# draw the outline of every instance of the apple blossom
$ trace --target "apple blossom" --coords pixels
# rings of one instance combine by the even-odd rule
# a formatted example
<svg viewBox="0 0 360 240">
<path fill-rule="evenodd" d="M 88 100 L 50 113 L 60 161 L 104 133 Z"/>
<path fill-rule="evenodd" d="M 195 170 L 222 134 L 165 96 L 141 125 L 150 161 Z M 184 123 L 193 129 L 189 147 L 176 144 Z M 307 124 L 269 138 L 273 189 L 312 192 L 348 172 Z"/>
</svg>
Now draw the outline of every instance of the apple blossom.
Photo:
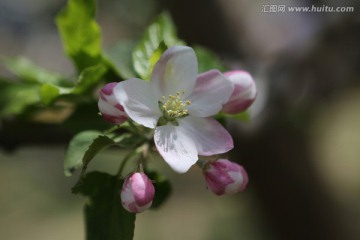
<svg viewBox="0 0 360 240">
<path fill-rule="evenodd" d="M 151 206 L 154 197 L 155 191 L 154 187 L 151 181 L 144 172 L 138 172 L 133 173 L 125 179 L 121 192 L 121 201 L 122 205 L 127 211 L 135 213 L 143 212 Z"/>
<path fill-rule="evenodd" d="M 239 70 L 227 72 L 223 73 L 234 85 L 234 89 L 227 103 L 224 104 L 222 111 L 228 114 L 234 114 L 239 113 L 246 110 L 255 100 L 257 92 L 255 83 L 251 76 L 248 72 Z"/>
<path fill-rule="evenodd" d="M 198 159 L 198 155 L 207 156 L 224 153 L 233 148 L 233 139 L 222 125 L 210 117 L 218 113 L 230 97 L 234 87 L 231 81 L 226 80 L 225 76 L 217 70 L 213 70 L 197 75 L 198 64 L 195 53 L 192 48 L 183 46 L 174 46 L 166 50 L 154 67 L 149 81 L 134 78 L 118 83 L 114 89 L 114 95 L 117 101 L 123 106 L 126 113 L 133 121 L 146 127 L 155 129 L 154 136 L 154 142 L 160 154 L 172 169 L 180 173 L 186 172 Z"/>
<path fill-rule="evenodd" d="M 118 84 L 116 82 L 112 82 L 105 85 L 100 91 L 100 97 L 98 102 L 98 106 L 100 111 L 103 118 L 109 122 L 115 124 L 120 124 L 126 121 L 128 118 L 126 114 L 122 105 L 118 103 L 114 96 L 113 91 L 114 87 Z"/>
<path fill-rule="evenodd" d="M 242 166 L 238 164 L 225 159 L 219 159 L 219 160 L 205 164 L 203 171 L 208 188 L 217 195 L 230 195 L 244 190 L 248 182 L 248 176 L 245 170 Z"/>
</svg>

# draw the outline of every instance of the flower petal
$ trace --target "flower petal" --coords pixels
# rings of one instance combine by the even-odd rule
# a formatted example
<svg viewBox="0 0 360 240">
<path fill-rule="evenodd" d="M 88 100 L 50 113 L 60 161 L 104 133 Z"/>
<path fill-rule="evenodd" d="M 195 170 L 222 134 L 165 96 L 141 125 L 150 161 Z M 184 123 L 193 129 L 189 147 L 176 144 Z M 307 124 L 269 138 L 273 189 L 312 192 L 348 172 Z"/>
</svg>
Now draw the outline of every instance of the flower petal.
<svg viewBox="0 0 360 240">
<path fill-rule="evenodd" d="M 115 106 L 114 106 L 100 98 L 98 103 L 98 107 L 100 111 L 103 118 L 107 121 L 114 124 L 120 124 L 126 121 L 128 118 L 127 114 L 123 111 L 121 111 L 121 107 L 123 107 L 119 104 Z"/>
<path fill-rule="evenodd" d="M 139 79 L 134 78 L 118 83 L 114 90 L 114 95 L 117 100 L 124 107 L 125 111 L 130 118 L 139 124 L 143 125 L 150 128 L 155 128 L 159 117 L 162 115 L 158 107 L 158 101 L 152 91 L 149 83 Z"/>
<path fill-rule="evenodd" d="M 231 136 L 223 126 L 215 120 L 211 118 L 201 118 L 192 116 L 188 116 L 179 120 L 179 127 L 183 133 L 190 137 L 195 144 L 199 155 L 208 156 L 227 152 L 233 148 L 233 141 Z"/>
<path fill-rule="evenodd" d="M 187 135 L 182 132 L 180 127 L 169 124 L 155 128 L 154 140 L 157 148 L 160 154 L 173 170 L 179 173 L 183 173 L 187 171 L 192 165 L 196 163 L 198 159 L 198 155 L 195 144 Z"/>
<path fill-rule="evenodd" d="M 221 110 L 223 105 L 227 102 L 231 95 L 233 91 L 234 87 L 232 82 L 226 79 L 224 75 L 217 70 L 211 70 L 201 74 L 197 76 L 195 88 L 192 94 L 187 99 L 191 101 L 191 105 L 187 107 L 189 114 L 194 116 L 201 117 L 206 117 L 211 116 L 217 114 Z"/>
<path fill-rule="evenodd" d="M 150 81 L 154 89 L 159 90 L 162 95 L 167 97 L 171 94 L 173 95 L 178 92 L 185 91 L 183 97 L 190 95 L 194 88 L 196 79 L 198 66 L 197 61 L 196 55 L 192 48 L 183 46 L 176 46 L 168 48 L 161 57 L 154 67 L 152 75 Z"/>
<path fill-rule="evenodd" d="M 119 83 L 115 82 L 114 82 L 106 84 L 100 91 L 99 94 L 100 95 L 98 103 L 98 107 L 100 111 L 103 118 L 107 121 L 114 124 L 120 124 L 124 122 L 128 119 L 128 117 L 124 110 L 123 106 L 117 101 L 113 93 L 113 88 Z"/>
<path fill-rule="evenodd" d="M 255 100 L 257 93 L 256 86 L 254 81 L 252 77 L 248 72 L 240 70 L 236 70 L 234 71 L 227 72 L 223 74 L 229 78 L 227 79 L 234 84 L 234 89 L 232 94 L 227 103 L 223 107 L 222 111 L 228 114 L 234 114 L 245 111 Z"/>
</svg>

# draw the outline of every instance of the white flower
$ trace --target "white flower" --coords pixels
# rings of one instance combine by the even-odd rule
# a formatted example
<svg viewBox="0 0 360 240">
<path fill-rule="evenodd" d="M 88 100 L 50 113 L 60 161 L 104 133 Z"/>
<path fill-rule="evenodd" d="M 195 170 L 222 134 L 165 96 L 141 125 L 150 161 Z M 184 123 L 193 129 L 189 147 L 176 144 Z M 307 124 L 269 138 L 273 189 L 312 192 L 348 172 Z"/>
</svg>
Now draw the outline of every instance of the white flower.
<svg viewBox="0 0 360 240">
<path fill-rule="evenodd" d="M 124 108 L 128 116 L 137 123 L 149 128 L 155 128 L 154 141 L 159 152 L 172 169 L 180 173 L 186 172 L 198 159 L 198 155 L 208 156 L 227 152 L 233 148 L 233 142 L 230 135 L 221 124 L 209 117 L 218 113 L 231 96 L 234 87 L 232 82 L 227 80 L 219 71 L 213 70 L 197 75 L 197 59 L 192 47 L 175 46 L 168 49 L 154 66 L 150 81 L 133 78 L 119 83 L 114 89 L 114 96 Z"/>
</svg>

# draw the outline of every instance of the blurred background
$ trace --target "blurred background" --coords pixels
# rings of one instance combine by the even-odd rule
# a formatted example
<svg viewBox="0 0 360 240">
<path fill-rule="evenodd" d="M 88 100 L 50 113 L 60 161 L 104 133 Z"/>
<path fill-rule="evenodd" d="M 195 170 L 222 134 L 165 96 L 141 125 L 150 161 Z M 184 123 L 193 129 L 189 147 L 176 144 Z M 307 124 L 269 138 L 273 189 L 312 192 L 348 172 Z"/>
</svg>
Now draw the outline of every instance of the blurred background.
<svg viewBox="0 0 360 240">
<path fill-rule="evenodd" d="M 235 140 L 235 148 L 231 154 L 231 159 L 245 166 L 251 180 L 246 191 L 231 197 L 215 197 L 207 190 L 200 169 L 194 168 L 185 175 L 176 174 L 160 161 L 156 163 L 173 184 L 173 195 L 160 210 L 146 212 L 137 216 L 135 239 L 254 240 L 305 240 L 351 240 L 360 239 L 360 28 L 359 0 L 258 0 L 194 0 L 190 1 L 162 0 L 100 0 L 97 18 L 102 30 L 103 47 L 108 48 L 120 40 L 136 40 L 155 16 L 164 9 L 168 9 L 178 29 L 179 36 L 191 45 L 202 45 L 216 52 L 230 69 L 245 69 L 253 75 L 258 87 L 258 98 L 250 110 L 251 122 L 229 121 L 228 126 Z M 72 135 L 60 126 L 40 124 L 16 124 L 17 119 L 4 119 L 0 125 L 0 239 L 11 240 L 26 239 L 31 240 L 84 239 L 84 227 L 82 209 L 85 199 L 71 194 L 70 189 L 77 179 L 77 175 L 67 179 L 63 174 L 63 161 L 66 144 Z M 66 0 L 0 0 L 0 57 L 24 55 L 42 67 L 70 76 L 76 73 L 72 64 L 64 55 L 54 18 L 60 9 L 66 4 Z M 90 168 L 111 172 L 121 156 L 109 150 L 96 157 Z M 343 7 L 353 7 L 353 12 L 291 12 L 287 9 L 294 6 Z M 0 75 L 12 77 L 10 73 L 0 64 Z M 279 11 L 279 6 L 285 6 L 285 12 Z"/>
</svg>

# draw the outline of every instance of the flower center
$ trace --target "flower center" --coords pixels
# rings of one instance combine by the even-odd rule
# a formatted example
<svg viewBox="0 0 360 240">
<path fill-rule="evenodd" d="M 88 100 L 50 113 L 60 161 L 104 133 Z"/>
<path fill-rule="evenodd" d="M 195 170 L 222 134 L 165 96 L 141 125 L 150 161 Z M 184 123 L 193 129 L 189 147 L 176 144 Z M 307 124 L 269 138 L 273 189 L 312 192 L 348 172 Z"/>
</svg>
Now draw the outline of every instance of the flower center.
<svg viewBox="0 0 360 240">
<path fill-rule="evenodd" d="M 185 100 L 183 99 L 184 91 L 180 91 L 182 92 L 177 92 L 176 95 L 170 95 L 167 97 L 163 96 L 161 101 L 158 102 L 160 110 L 163 114 L 163 117 L 160 118 L 159 121 L 158 125 L 164 125 L 168 122 L 172 122 L 174 125 L 178 125 L 176 119 L 185 117 L 189 115 L 188 111 L 185 107 L 191 105 L 191 103 L 189 100 Z"/>
</svg>

